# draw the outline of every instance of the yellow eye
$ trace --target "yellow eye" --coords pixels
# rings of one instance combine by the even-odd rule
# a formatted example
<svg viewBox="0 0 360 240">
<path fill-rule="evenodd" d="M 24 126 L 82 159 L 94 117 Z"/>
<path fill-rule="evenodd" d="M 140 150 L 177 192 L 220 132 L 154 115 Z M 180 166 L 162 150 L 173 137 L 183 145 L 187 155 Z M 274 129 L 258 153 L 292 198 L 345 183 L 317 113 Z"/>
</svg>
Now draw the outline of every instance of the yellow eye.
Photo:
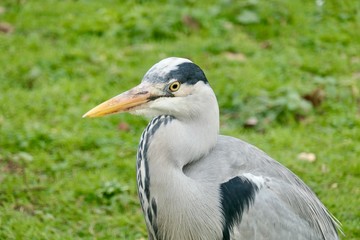
<svg viewBox="0 0 360 240">
<path fill-rule="evenodd" d="M 177 81 L 176 81 L 172 83 L 171 83 L 169 87 L 169 89 L 172 93 L 173 92 L 177 91 L 180 87 L 181 83 Z"/>
</svg>

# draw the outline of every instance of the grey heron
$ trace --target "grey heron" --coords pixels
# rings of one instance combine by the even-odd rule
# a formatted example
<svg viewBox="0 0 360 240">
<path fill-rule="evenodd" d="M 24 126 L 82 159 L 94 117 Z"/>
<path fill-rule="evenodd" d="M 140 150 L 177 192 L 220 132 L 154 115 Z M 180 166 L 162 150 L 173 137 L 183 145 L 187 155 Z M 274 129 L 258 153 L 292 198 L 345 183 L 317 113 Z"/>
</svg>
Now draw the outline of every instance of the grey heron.
<svg viewBox="0 0 360 240">
<path fill-rule="evenodd" d="M 139 85 L 106 101 L 87 112 L 83 117 L 97 117 L 115 113 L 124 112 L 148 116 L 153 118 L 142 134 L 137 153 L 137 175 L 138 193 L 144 215 L 150 240 L 210 240 L 269 239 L 328 240 L 339 239 L 338 233 L 339 223 L 329 212 L 307 185 L 298 177 L 288 169 L 257 148 L 241 140 L 232 137 L 219 135 L 219 110 L 216 97 L 202 69 L 188 59 L 171 57 L 160 61 L 148 70 Z"/>
</svg>

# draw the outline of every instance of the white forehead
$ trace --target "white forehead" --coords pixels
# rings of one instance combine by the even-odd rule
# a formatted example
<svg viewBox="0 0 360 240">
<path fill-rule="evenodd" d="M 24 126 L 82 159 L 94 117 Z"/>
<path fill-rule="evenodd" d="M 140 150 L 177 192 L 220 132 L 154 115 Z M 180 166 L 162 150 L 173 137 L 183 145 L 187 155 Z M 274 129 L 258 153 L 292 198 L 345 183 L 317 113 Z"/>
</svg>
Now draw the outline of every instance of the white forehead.
<svg viewBox="0 0 360 240">
<path fill-rule="evenodd" d="M 156 75 L 160 76 L 158 77 L 163 77 L 170 72 L 174 70 L 177 70 L 179 65 L 183 63 L 193 63 L 189 59 L 173 57 L 169 57 L 169 58 L 164 59 L 152 66 L 145 75 L 149 75 L 156 72 Z"/>
</svg>

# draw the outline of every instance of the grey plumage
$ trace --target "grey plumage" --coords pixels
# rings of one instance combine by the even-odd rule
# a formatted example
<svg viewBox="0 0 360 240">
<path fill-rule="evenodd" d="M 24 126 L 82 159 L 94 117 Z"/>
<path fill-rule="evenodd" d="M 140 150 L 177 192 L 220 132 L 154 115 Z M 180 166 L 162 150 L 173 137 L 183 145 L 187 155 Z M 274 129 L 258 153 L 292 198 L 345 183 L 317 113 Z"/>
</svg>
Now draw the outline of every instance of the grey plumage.
<svg viewBox="0 0 360 240">
<path fill-rule="evenodd" d="M 154 117 L 145 130 L 140 141 L 137 157 L 137 179 L 139 196 L 149 234 L 149 239 L 160 240 L 208 240 L 271 239 L 297 239 L 330 240 L 339 239 L 337 231 L 339 225 L 312 191 L 292 172 L 252 145 L 235 138 L 218 135 L 219 127 L 219 112 L 216 98 L 204 74 L 200 68 L 187 59 L 175 58 L 167 58 L 153 66 L 145 75 L 141 84 L 133 89 L 110 100 L 89 111 L 85 116 L 99 116 L 124 111 Z"/>
<path fill-rule="evenodd" d="M 253 205 L 249 209 L 243 213 L 243 217 L 241 223 L 235 230 L 234 239 L 254 239 L 254 235 L 259 239 L 338 239 L 336 228 L 337 224 L 323 205 L 309 188 L 296 176 L 286 168 L 268 156 L 263 152 L 250 144 L 234 138 L 224 136 L 220 136 L 216 148 L 203 160 L 193 164 L 186 169 L 192 169 L 184 172 L 191 177 L 201 179 L 208 175 L 216 176 L 215 182 L 225 182 L 224 178 L 229 178 L 229 176 L 244 176 L 249 179 L 255 179 L 254 176 L 260 177 L 258 184 L 258 188 Z M 222 162 L 221 166 L 218 166 L 218 159 L 226 159 L 228 163 Z M 206 174 L 197 174 L 203 172 L 202 168 L 206 168 Z M 226 149 L 233 149 L 233 152 L 229 154 Z"/>
</svg>

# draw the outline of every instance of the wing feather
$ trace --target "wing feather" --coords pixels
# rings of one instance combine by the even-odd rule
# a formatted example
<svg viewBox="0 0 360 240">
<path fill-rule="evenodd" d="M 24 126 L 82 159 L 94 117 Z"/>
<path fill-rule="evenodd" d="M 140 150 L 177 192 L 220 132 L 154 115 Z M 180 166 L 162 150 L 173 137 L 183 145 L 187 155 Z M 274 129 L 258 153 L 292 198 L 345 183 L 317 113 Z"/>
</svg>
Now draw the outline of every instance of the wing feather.
<svg viewBox="0 0 360 240">
<path fill-rule="evenodd" d="M 246 178 L 251 181 L 259 187 L 253 203 L 249 208 L 247 212 L 242 213 L 243 217 L 234 228 L 231 239 L 253 239 L 254 235 L 258 239 L 319 239 L 328 240 L 339 239 L 337 229 L 340 229 L 339 224 L 332 216 L 325 207 L 307 185 L 299 178 L 288 169 L 273 159 L 257 148 L 245 142 L 235 138 L 220 135 L 217 146 L 204 158 L 184 168 L 184 173 L 190 177 L 197 179 L 207 179 L 208 182 L 216 182 L 220 185 L 236 177 Z"/>
</svg>

